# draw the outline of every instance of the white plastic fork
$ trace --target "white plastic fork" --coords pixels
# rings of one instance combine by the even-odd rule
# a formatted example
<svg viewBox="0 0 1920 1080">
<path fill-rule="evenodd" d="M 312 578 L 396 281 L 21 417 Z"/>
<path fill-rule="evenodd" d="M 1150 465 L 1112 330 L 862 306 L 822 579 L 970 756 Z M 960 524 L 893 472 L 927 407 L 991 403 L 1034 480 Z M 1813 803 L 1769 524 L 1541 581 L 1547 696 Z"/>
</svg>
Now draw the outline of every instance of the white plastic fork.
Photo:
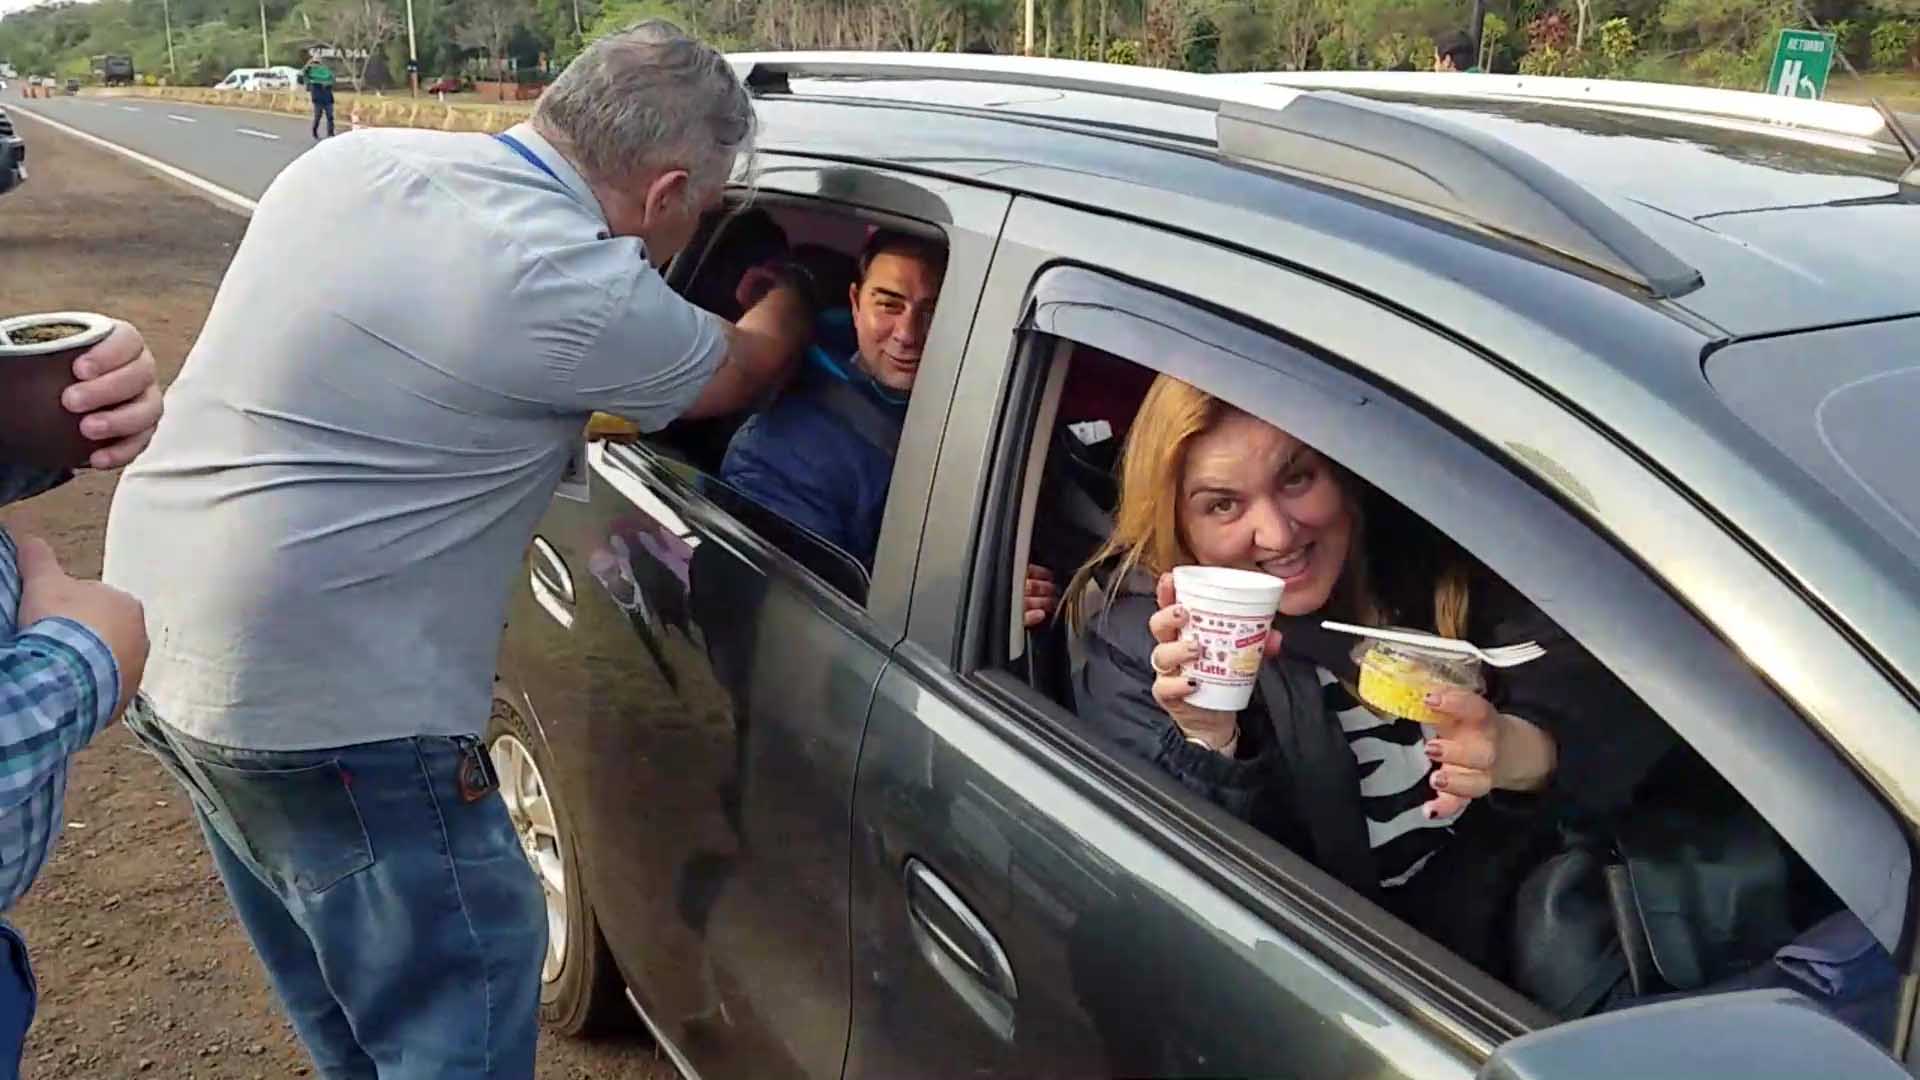
<svg viewBox="0 0 1920 1080">
<path fill-rule="evenodd" d="M 1368 627 L 1323 620 L 1321 625 L 1328 630 L 1474 657 L 1495 668 L 1509 668 L 1528 663 L 1545 655 L 1546 649 L 1533 641 L 1482 649 L 1466 641 L 1438 636 Z"/>
</svg>

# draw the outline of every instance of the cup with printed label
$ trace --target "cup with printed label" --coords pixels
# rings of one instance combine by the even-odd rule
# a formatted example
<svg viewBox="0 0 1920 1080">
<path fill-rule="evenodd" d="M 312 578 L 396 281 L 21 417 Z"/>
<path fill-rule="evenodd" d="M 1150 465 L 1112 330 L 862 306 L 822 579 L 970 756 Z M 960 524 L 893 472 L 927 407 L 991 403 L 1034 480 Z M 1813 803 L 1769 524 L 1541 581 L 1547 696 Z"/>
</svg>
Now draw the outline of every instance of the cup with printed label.
<svg viewBox="0 0 1920 1080">
<path fill-rule="evenodd" d="M 1258 572 L 1211 566 L 1181 566 L 1173 569 L 1176 600 L 1189 612 L 1181 640 L 1199 643 L 1201 656 L 1183 668 L 1183 675 L 1199 684 L 1186 703 L 1199 708 L 1236 712 L 1247 707 L 1264 655 L 1267 636 L 1285 586 L 1281 579 Z"/>
</svg>

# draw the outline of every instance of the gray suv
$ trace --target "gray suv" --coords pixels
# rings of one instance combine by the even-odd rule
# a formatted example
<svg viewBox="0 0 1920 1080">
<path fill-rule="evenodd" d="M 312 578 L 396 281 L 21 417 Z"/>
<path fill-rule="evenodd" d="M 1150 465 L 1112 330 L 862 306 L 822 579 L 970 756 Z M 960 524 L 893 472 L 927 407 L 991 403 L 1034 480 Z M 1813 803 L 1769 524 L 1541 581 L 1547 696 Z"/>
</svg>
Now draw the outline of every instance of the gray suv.
<svg viewBox="0 0 1920 1080">
<path fill-rule="evenodd" d="M 703 1077 L 1093 1076 L 1522 1077 L 1917 1075 L 1913 841 L 1920 833 L 1920 248 L 1920 173 L 1900 122 L 1872 109 L 1687 88 L 1465 75 L 1203 75 L 984 56 L 771 54 L 735 57 L 765 126 L 736 192 L 797 240 L 852 254 L 875 225 L 939 239 L 949 262 L 906 415 L 871 566 L 741 494 L 720 477 L 730 425 L 682 424 L 649 435 L 597 435 L 536 532 L 510 612 L 489 738 L 508 804 L 550 901 L 545 1017 L 569 1034 L 642 1019 L 681 1071 Z M 1808 886 L 1862 935 L 1819 979 L 1710 980 L 1669 963 L 1658 938 L 1700 929 L 1658 910 L 1645 994 L 1619 1010 L 1560 1016 L 1415 931 L 1298 855 L 1089 732 L 1072 711 L 1078 645 L 1057 625 L 1024 625 L 1020 568 L 1034 561 L 1066 574 L 1112 522 L 1115 456 L 1146 380 L 1173 374 L 1295 434 L 1442 531 L 1546 613 L 1635 693 L 1776 832 Z M 688 295 L 711 294 L 737 215 L 717 217 L 668 275 Z M 1841 976 L 1869 953 L 1884 965 L 1864 1013 Z M 1763 969 L 1794 954 L 1792 941 L 1761 941 Z"/>
</svg>

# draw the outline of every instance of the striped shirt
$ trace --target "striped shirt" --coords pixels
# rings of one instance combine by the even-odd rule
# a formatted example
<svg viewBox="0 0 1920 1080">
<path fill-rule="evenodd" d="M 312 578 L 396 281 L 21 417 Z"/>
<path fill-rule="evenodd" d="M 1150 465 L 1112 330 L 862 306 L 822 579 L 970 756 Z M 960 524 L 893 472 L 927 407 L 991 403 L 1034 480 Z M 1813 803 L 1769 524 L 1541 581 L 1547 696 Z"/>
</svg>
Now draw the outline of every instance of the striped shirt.
<svg viewBox="0 0 1920 1080">
<path fill-rule="evenodd" d="M 1327 711 L 1337 718 L 1358 764 L 1362 807 L 1367 820 L 1369 840 L 1383 887 L 1391 888 L 1408 882 L 1452 836 L 1452 826 L 1464 811 L 1432 820 L 1425 819 L 1421 807 L 1436 796 L 1428 780 L 1433 765 L 1425 755 L 1426 739 L 1421 725 L 1380 716 L 1359 702 L 1335 676 L 1323 669 L 1318 672 Z"/>
<path fill-rule="evenodd" d="M 22 589 L 14 541 L 0 528 L 0 913 L 10 909 L 26 892 L 46 862 L 60 831 L 69 757 L 84 747 L 110 721 L 120 694 L 118 666 L 100 637 L 76 622 L 61 618 L 42 619 L 25 628 L 17 625 Z M 0 466 L 0 504 L 43 490 L 59 478 L 43 472 Z"/>
</svg>

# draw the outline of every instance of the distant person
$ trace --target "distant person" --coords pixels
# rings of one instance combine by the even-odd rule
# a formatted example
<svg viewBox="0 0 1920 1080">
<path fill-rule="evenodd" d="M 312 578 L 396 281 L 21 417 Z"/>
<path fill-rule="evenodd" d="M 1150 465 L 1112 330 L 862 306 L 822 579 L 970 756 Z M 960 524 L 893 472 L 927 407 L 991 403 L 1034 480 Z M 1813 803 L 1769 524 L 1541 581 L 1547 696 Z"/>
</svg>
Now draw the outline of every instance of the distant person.
<svg viewBox="0 0 1920 1080">
<path fill-rule="evenodd" d="M 3 920 L 47 862 L 59 834 L 70 759 L 124 709 L 138 687 L 149 647 L 139 600 L 101 583 L 70 578 L 44 540 L 23 536 L 16 539 L 0 527 L 0 1078 L 17 1078 L 25 1036 L 36 1011 L 36 987 L 22 937 Z M 67 408 L 86 415 L 103 445 L 94 455 L 95 467 L 110 468 L 125 464 L 145 448 L 162 411 L 154 360 L 137 331 L 123 322 L 103 341 L 75 361 L 85 377 L 67 393 Z M 0 461 L 0 505 L 28 497 L 64 483 L 72 474 Z"/>
<path fill-rule="evenodd" d="M 1470 36 L 1461 31 L 1446 31 L 1436 38 L 1432 70 L 1439 72 L 1482 73 L 1482 69 L 1476 62 L 1476 47 Z"/>
<path fill-rule="evenodd" d="M 309 90 L 313 108 L 312 135 L 317 142 L 320 138 L 319 127 L 323 113 L 326 123 L 327 137 L 331 138 L 335 133 L 334 100 L 335 75 L 325 63 L 319 60 L 312 60 L 304 72 L 304 79 Z"/>
<path fill-rule="evenodd" d="M 309 150 L 283 169 L 261 198 L 179 379 L 152 449 L 118 486 L 106 534 L 105 579 L 142 597 L 154 645 L 142 699 L 127 724 L 183 781 L 232 904 L 321 1077 L 534 1077 L 547 909 L 482 741 L 510 591 L 530 540 L 593 413 L 612 413 L 651 433 L 678 419 L 737 413 L 785 381 L 810 333 L 813 304 L 785 268 L 755 268 L 772 285 L 733 323 L 682 300 L 659 273 L 723 205 L 728 179 L 755 130 L 753 102 L 725 58 L 666 23 L 649 20 L 590 44 L 540 97 L 531 118 L 499 134 L 372 128 Z M 311 245 L 315 221 L 325 222 L 329 244 L 370 258 L 315 261 L 296 276 L 280 272 L 286 251 Z"/>
</svg>

